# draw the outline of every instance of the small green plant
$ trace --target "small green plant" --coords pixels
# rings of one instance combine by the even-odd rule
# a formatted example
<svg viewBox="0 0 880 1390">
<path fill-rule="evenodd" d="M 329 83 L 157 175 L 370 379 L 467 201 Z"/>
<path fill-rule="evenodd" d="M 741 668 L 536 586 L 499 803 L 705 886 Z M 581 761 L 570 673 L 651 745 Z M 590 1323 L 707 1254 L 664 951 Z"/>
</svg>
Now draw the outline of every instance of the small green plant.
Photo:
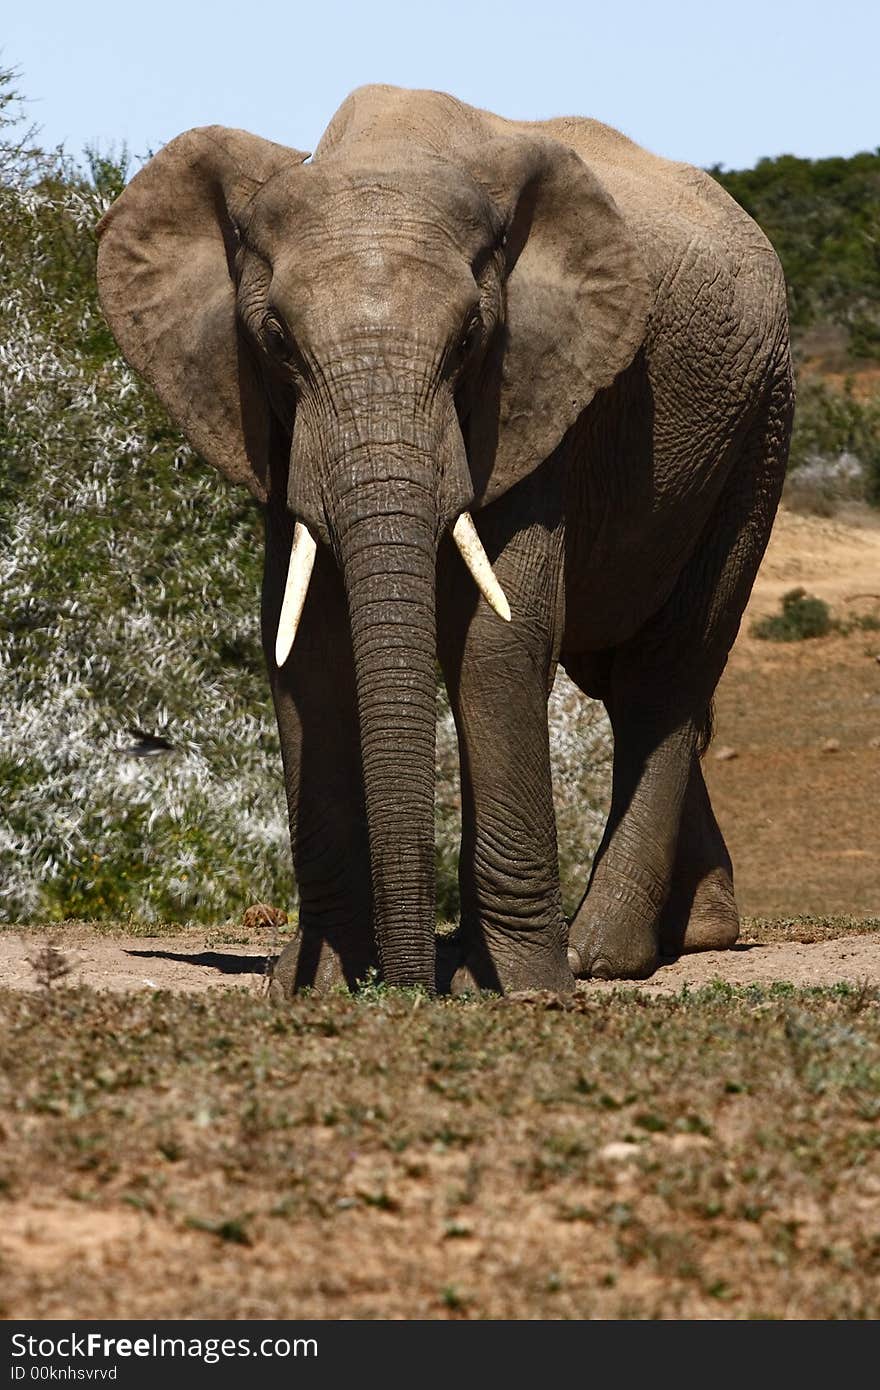
<svg viewBox="0 0 880 1390">
<path fill-rule="evenodd" d="M 195 1217 L 188 1217 L 186 1223 L 189 1228 L 215 1235 L 222 1241 L 235 1245 L 250 1246 L 252 1241 L 246 1225 L 248 1217 L 232 1218 L 216 1221 L 207 1220 Z"/>
<path fill-rule="evenodd" d="M 860 631 L 871 632 L 880 631 L 880 616 L 873 614 L 858 614 L 850 613 L 846 619 L 835 624 L 843 634 L 847 634 L 853 631 Z"/>
<path fill-rule="evenodd" d="M 441 1291 L 441 1297 L 444 1304 L 450 1311 L 460 1311 L 464 1309 L 468 1302 L 468 1298 L 454 1285 L 446 1285 Z"/>
<path fill-rule="evenodd" d="M 33 971 L 40 989 L 49 992 L 55 984 L 59 983 L 71 974 L 72 968 L 63 952 L 47 940 L 42 948 L 33 956 L 27 957 Z"/>
<path fill-rule="evenodd" d="M 781 642 L 800 641 L 827 635 L 835 627 L 828 605 L 822 600 L 809 594 L 801 586 L 786 592 L 781 601 L 781 613 L 767 616 L 752 623 L 751 633 L 759 639 Z"/>
</svg>

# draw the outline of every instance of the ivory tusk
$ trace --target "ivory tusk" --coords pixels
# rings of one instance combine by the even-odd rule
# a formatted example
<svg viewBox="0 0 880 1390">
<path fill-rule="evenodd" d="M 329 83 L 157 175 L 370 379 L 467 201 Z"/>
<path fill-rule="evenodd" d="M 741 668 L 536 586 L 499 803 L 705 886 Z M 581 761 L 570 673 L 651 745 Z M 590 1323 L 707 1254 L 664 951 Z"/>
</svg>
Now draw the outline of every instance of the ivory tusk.
<svg viewBox="0 0 880 1390">
<path fill-rule="evenodd" d="M 452 536 L 469 571 L 483 596 L 496 613 L 506 622 L 511 621 L 511 610 L 484 549 L 469 512 L 465 511 L 460 514 L 452 530 Z"/>
<path fill-rule="evenodd" d="M 316 543 L 305 524 L 298 521 L 295 527 L 287 578 L 276 638 L 275 654 L 276 663 L 279 669 L 283 667 L 291 651 L 304 606 L 316 554 Z"/>
</svg>

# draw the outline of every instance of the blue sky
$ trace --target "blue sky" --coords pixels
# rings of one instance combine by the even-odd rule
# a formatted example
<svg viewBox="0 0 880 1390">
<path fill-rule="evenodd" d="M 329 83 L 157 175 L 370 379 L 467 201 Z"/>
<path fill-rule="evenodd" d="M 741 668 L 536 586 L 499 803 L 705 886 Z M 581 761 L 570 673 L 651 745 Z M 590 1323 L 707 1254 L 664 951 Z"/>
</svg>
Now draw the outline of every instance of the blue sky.
<svg viewBox="0 0 880 1390">
<path fill-rule="evenodd" d="M 8 7 L 0 33 L 0 63 L 20 69 L 19 85 L 48 146 L 62 141 L 74 156 L 88 143 L 106 150 L 123 142 L 140 157 L 190 126 L 216 122 L 245 128 L 278 141 L 311 150 L 336 107 L 352 87 L 371 80 L 442 89 L 505 115 L 529 119 L 559 114 L 592 114 L 661 154 L 703 165 L 748 166 L 761 156 L 789 152 L 813 158 L 880 146 L 880 4 L 871 0 L 616 0 L 502 0 L 449 0 L 432 6 L 416 0 L 365 0 L 361 3 L 282 3 L 266 0 L 33 0 Z"/>
</svg>

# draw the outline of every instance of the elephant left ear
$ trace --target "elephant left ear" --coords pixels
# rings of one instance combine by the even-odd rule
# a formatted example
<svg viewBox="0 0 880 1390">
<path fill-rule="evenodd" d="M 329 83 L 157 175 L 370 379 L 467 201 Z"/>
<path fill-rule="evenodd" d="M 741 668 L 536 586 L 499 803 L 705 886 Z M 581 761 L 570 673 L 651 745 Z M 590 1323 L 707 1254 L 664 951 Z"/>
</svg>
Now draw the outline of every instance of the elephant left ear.
<svg viewBox="0 0 880 1390">
<path fill-rule="evenodd" d="M 506 312 L 485 359 L 483 375 L 468 412 L 465 430 L 477 504 L 484 504 L 511 487 L 550 455 L 590 401 L 628 365 L 644 340 L 651 299 L 647 273 L 635 239 L 610 194 L 586 164 L 568 147 L 548 137 L 504 137 L 489 140 L 466 162 L 499 211 L 505 230 Z"/>
<path fill-rule="evenodd" d="M 308 155 L 235 129 L 213 126 L 190 130 L 172 140 L 138 172 L 98 224 L 97 284 L 104 314 L 126 359 L 148 382 L 197 452 L 234 482 L 243 483 L 261 503 L 268 499 L 271 417 L 259 373 L 239 328 L 236 304 L 235 265 L 240 226 L 252 200 L 268 180 L 285 169 L 297 168 Z"/>
</svg>

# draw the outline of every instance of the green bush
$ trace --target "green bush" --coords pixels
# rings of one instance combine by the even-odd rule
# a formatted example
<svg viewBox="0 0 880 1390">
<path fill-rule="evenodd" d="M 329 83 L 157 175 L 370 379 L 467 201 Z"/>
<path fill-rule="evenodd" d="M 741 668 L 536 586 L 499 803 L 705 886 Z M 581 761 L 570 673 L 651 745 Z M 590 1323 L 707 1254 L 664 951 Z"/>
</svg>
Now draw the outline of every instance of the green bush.
<svg viewBox="0 0 880 1390">
<path fill-rule="evenodd" d="M 827 635 L 834 627 L 829 607 L 823 600 L 807 594 L 803 588 L 798 587 L 785 594 L 781 601 L 782 613 L 765 617 L 753 623 L 751 629 L 752 634 L 761 639 L 782 642 L 800 641 Z"/>
<path fill-rule="evenodd" d="M 846 158 L 803 159 L 788 155 L 759 160 L 753 169 L 725 172 L 716 166 L 710 172 L 761 226 L 778 253 L 788 282 L 790 318 L 796 331 L 827 322 L 841 326 L 849 333 L 852 354 L 880 356 L 880 149 Z"/>
</svg>

